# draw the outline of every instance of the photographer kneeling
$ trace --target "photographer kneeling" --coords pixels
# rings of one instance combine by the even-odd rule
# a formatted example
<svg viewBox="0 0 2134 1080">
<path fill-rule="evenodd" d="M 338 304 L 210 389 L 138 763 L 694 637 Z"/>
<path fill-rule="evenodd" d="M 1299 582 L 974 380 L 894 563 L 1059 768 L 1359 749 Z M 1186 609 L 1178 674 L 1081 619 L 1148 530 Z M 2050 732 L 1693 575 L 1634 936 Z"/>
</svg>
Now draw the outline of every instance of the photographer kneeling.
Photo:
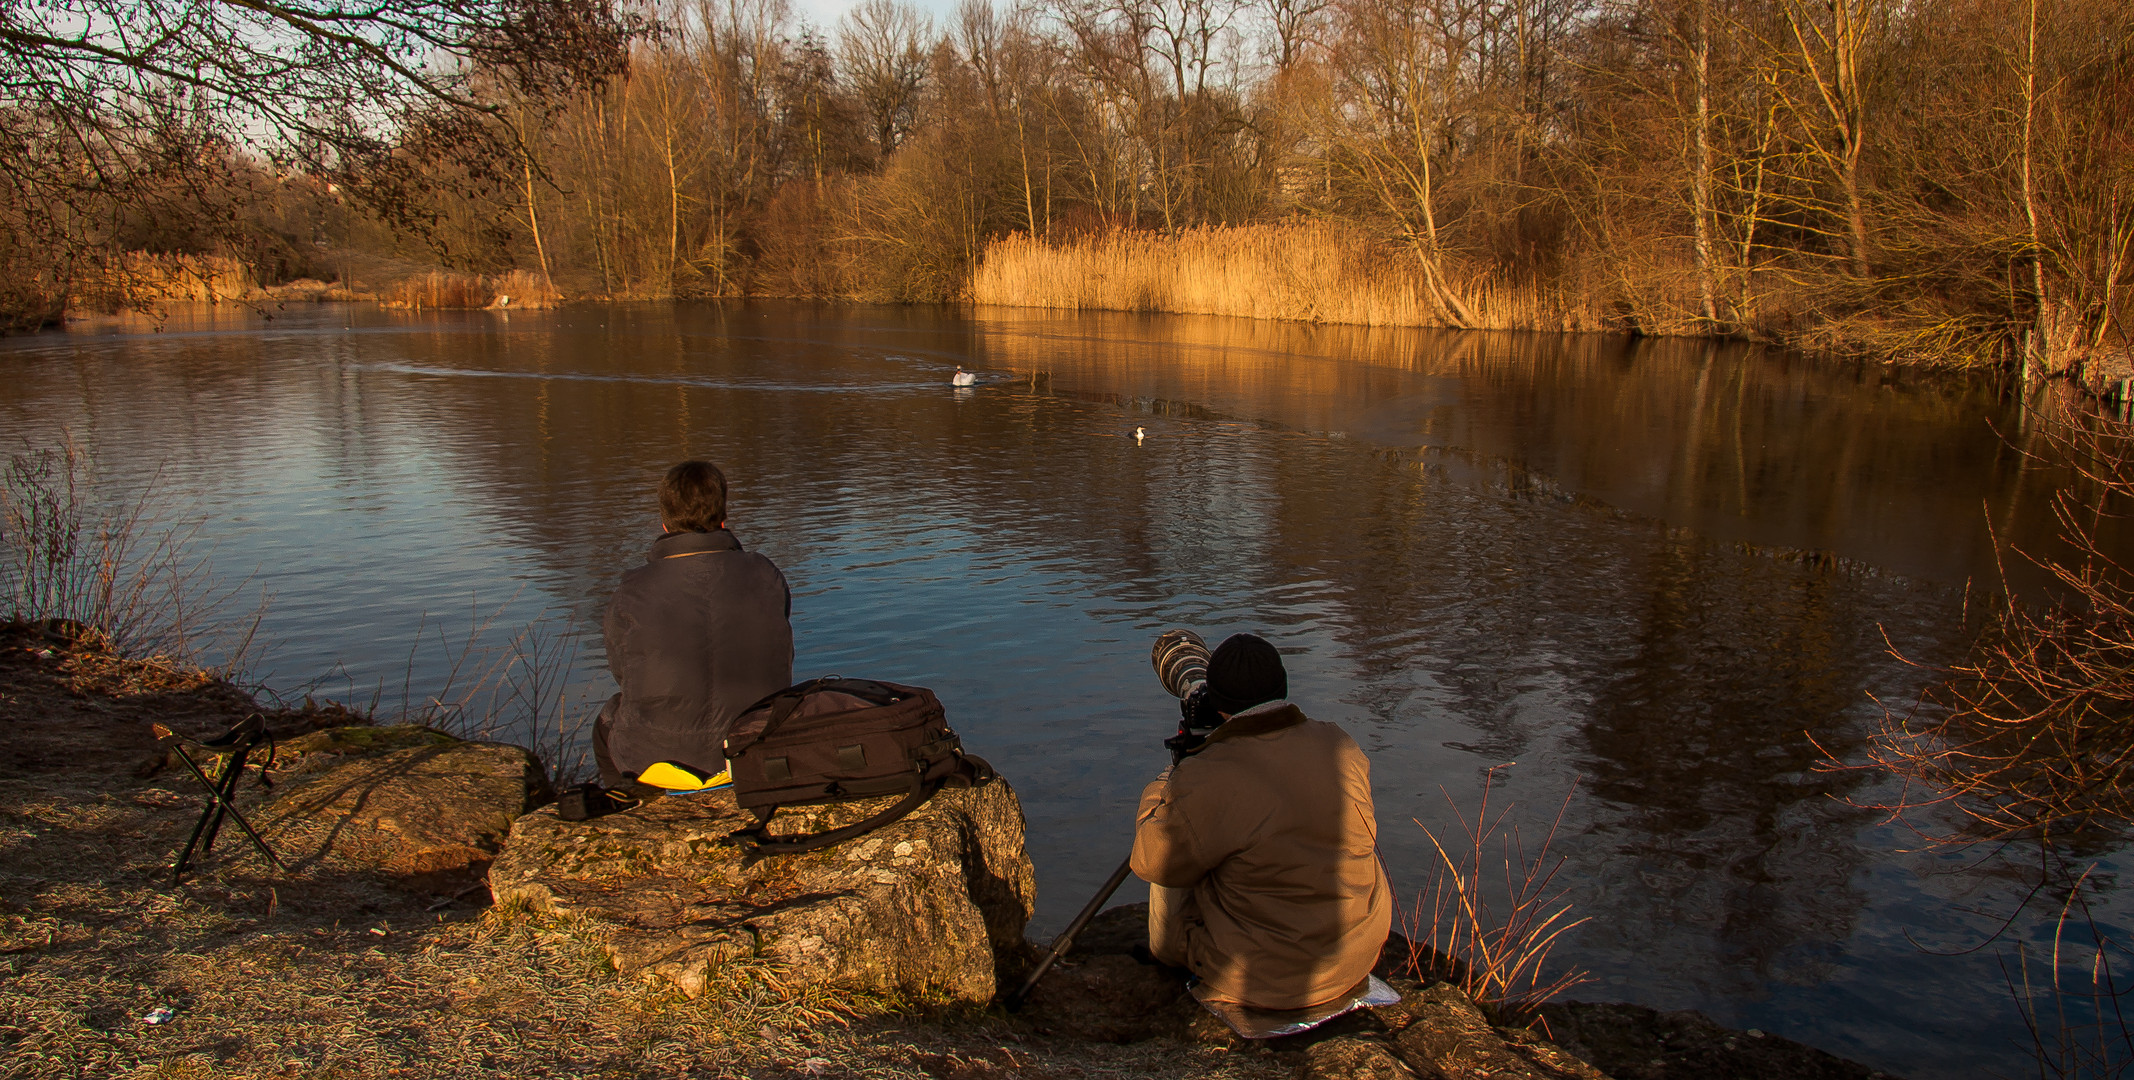
<svg viewBox="0 0 2134 1080">
<path fill-rule="evenodd" d="M 1376 852 L 1376 826 L 1367 760 L 1355 742 L 1335 724 L 1311 720 L 1287 700 L 1286 672 L 1276 648 L 1257 636 L 1240 633 L 1223 642 L 1208 661 L 1205 694 L 1220 724 L 1144 790 L 1130 866 L 1150 887 L 1149 950 L 1159 961 L 1191 970 L 1202 982 L 1202 997 L 1263 1010 L 1304 1009 L 1333 1001 L 1356 990 L 1375 964 L 1390 929 L 1393 899 Z"/>
</svg>

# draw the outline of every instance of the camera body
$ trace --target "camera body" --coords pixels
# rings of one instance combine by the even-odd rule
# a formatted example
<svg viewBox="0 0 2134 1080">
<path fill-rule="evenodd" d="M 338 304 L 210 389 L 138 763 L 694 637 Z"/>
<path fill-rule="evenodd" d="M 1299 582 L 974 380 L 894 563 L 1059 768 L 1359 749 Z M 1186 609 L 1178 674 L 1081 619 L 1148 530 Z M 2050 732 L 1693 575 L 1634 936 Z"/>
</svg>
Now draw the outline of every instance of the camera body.
<svg viewBox="0 0 2134 1080">
<path fill-rule="evenodd" d="M 1213 729 L 1224 722 L 1211 700 L 1205 683 L 1194 688 L 1186 697 L 1180 699 L 1182 729 L 1189 731 L 1203 731 Z"/>
</svg>

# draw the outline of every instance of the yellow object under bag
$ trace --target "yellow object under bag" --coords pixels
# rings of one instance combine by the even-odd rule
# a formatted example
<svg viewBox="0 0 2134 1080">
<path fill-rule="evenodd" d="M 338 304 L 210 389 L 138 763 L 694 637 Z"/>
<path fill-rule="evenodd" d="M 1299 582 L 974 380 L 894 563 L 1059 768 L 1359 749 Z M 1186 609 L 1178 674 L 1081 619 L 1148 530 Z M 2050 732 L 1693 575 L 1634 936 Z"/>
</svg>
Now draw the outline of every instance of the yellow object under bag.
<svg viewBox="0 0 2134 1080">
<path fill-rule="evenodd" d="M 679 762 L 663 761 L 649 766 L 637 775 L 636 782 L 666 790 L 670 793 L 690 793 L 723 787 L 731 785 L 731 770 L 723 769 L 715 774 L 706 774 Z"/>
</svg>

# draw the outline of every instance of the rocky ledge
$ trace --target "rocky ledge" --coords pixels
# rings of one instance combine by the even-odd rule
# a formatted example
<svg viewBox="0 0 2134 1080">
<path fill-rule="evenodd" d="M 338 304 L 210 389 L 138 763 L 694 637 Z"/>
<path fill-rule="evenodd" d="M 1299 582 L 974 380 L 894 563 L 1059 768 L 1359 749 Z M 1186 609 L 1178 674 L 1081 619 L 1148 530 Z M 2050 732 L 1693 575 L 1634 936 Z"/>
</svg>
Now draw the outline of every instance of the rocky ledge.
<svg viewBox="0 0 2134 1080">
<path fill-rule="evenodd" d="M 1021 1019 L 1056 1038 L 1126 1043 L 1162 1039 L 1216 1046 L 1288 1065 L 1299 1080 L 1797 1080 L 1888 1080 L 1882 1073 L 1780 1037 L 1725 1028 L 1698 1014 L 1613 1004 L 1558 1003 L 1521 1022 L 1506 1022 L 1448 983 L 1425 984 L 1408 976 L 1410 943 L 1396 933 L 1388 943 L 1376 972 L 1403 994 L 1392 1006 L 1360 1010 L 1299 1035 L 1251 1044 L 1238 1038 L 1187 994 L 1182 972 L 1136 959 L 1133 949 L 1145 941 L 1146 903 L 1112 907 L 1095 918 L 1073 949 L 1034 994 Z"/>
<path fill-rule="evenodd" d="M 482 886 L 488 866 L 503 846 L 517 818 L 552 798 L 542 765 L 523 747 L 463 740 L 420 726 L 334 728 L 303 735 L 275 748 L 280 782 L 257 822 L 284 862 L 296 872 L 371 872 L 423 890 L 450 896 Z"/>
<path fill-rule="evenodd" d="M 1399 1005 L 1352 1014 L 1305 1035 L 1247 1045 L 1191 1000 L 1177 972 L 1136 961 L 1146 911 L 1133 906 L 1105 912 L 1019 1016 L 988 1007 L 1031 958 L 1022 936 L 1035 894 L 1018 801 L 1007 783 L 943 794 L 902 822 L 828 851 L 756 860 L 724 841 L 746 821 L 727 795 L 674 797 L 584 824 L 556 820 L 534 759 L 520 748 L 464 741 L 420 727 L 362 727 L 340 708 L 270 711 L 213 674 L 158 660 L 125 659 L 74 627 L 0 624 L 0 1011 L 22 1076 L 167 1074 L 536 1075 L 874 1076 L 919 1074 L 969 1080 L 1009 1068 L 1037 1075 L 1202 1076 L 1239 1080 L 1404 1078 L 1870 1080 L 1871 1070 L 1771 1035 L 1730 1030 L 1699 1016 L 1620 1005 L 1548 1005 L 1536 1026 L 1509 1025 L 1449 987 L 1400 979 L 1406 944 L 1396 941 L 1381 969 L 1405 994 Z M 206 737 L 257 711 L 278 735 L 269 789 L 247 779 L 241 804 L 297 873 L 273 875 L 233 830 L 174 888 L 167 867 L 204 803 L 197 783 L 153 743 L 151 723 Z M 867 804 L 782 814 L 777 832 L 816 831 L 872 812 Z M 942 1002 L 974 1006 L 945 1013 L 872 1008 L 871 1004 Z M 802 986 L 835 988 L 829 1013 L 801 1000 Z M 483 911 L 485 878 L 505 903 Z M 142 1023 L 156 1005 L 176 1020 Z"/>
<path fill-rule="evenodd" d="M 669 982 L 695 997 L 723 964 L 763 962 L 790 984 L 885 994 L 919 1001 L 981 1005 L 993 1000 L 1005 977 L 1021 966 L 1035 887 L 1019 801 L 1005 780 L 979 787 L 943 790 L 907 818 L 857 839 L 819 852 L 758 858 L 727 837 L 754 822 L 728 791 L 657 798 L 632 811 L 576 823 L 557 819 L 552 806 L 521 817 L 489 875 L 496 901 L 575 920 L 599 939 L 622 974 Z M 775 835 L 808 833 L 856 821 L 879 810 L 888 800 L 782 811 L 771 824 Z"/>
<path fill-rule="evenodd" d="M 296 879 L 367 875 L 399 888 L 447 896 L 464 895 L 485 886 L 487 867 L 504 843 L 516 818 L 552 799 L 544 769 L 533 755 L 519 746 L 466 740 L 424 726 L 347 724 L 312 730 L 290 726 L 288 717 L 276 717 L 283 722 L 271 745 L 254 747 L 246 763 L 265 783 L 249 779 L 239 785 L 235 800 Z M 269 868 L 228 823 L 224 826 L 213 856 L 249 875 L 260 875 Z M 163 751 L 142 766 L 141 775 L 184 784 L 186 773 L 175 751 Z M 211 776 L 220 770 L 223 752 L 195 745 L 185 751 Z"/>
</svg>

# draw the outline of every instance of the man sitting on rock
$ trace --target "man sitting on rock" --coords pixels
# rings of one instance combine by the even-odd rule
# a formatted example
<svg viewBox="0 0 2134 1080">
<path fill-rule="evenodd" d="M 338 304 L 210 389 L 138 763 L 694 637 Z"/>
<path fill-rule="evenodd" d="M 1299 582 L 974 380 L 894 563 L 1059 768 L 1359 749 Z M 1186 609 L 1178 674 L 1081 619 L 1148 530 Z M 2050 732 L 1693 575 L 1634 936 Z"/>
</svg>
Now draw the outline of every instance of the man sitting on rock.
<svg viewBox="0 0 2134 1080">
<path fill-rule="evenodd" d="M 1286 672 L 1276 648 L 1256 635 L 1240 634 L 1227 639 L 1211 654 L 1206 689 L 1222 722 L 1198 749 L 1148 784 L 1141 799 L 1131 865 L 1150 884 L 1149 949 L 1156 959 L 1194 972 L 1204 999 L 1268 1010 L 1302 1009 L 1328 1004 L 1358 989 L 1373 968 L 1390 930 L 1391 892 L 1376 853 L 1376 827 L 1367 760 L 1355 742 L 1335 724 L 1311 720 L 1286 698 Z"/>
<path fill-rule="evenodd" d="M 711 461 L 689 460 L 669 468 L 658 488 L 662 535 L 653 543 L 645 565 L 626 572 L 605 613 L 604 632 L 609 667 L 621 690 L 607 702 L 594 726 L 593 746 L 603 785 L 617 788 L 657 762 L 677 762 L 707 777 L 725 770 L 721 744 L 733 719 L 760 699 L 791 684 L 793 655 L 789 586 L 778 568 L 763 555 L 744 551 L 726 524 L 727 481 Z"/>
</svg>

